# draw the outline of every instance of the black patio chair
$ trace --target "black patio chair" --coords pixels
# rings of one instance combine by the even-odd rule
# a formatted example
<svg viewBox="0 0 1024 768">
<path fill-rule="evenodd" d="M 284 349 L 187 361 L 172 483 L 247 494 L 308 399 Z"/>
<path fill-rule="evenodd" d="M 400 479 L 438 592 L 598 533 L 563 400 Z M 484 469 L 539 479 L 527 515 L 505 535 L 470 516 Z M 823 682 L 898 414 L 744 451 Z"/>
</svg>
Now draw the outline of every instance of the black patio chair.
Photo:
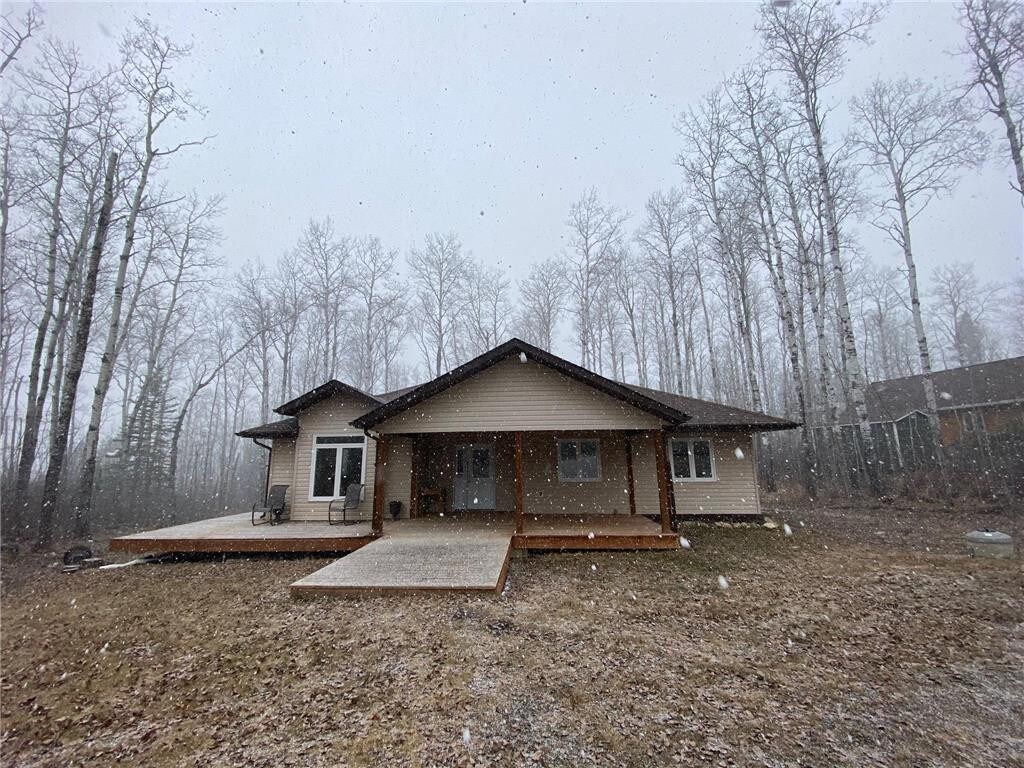
<svg viewBox="0 0 1024 768">
<path fill-rule="evenodd" d="M 275 525 L 287 520 L 289 515 L 285 505 L 286 492 L 290 486 L 281 484 L 272 486 L 267 496 L 266 505 L 260 505 L 258 501 L 253 505 L 251 514 L 252 524 L 257 525 L 265 523 Z"/>
<path fill-rule="evenodd" d="M 328 510 L 328 521 L 330 525 L 340 524 L 349 525 L 359 522 L 359 519 L 348 519 L 348 512 L 357 508 L 361 500 L 364 484 L 353 483 L 347 486 L 344 498 L 340 499 L 334 499 L 329 503 Z M 340 520 L 333 517 L 332 514 L 340 510 L 334 510 L 335 503 L 340 503 L 340 509 L 341 515 Z"/>
</svg>

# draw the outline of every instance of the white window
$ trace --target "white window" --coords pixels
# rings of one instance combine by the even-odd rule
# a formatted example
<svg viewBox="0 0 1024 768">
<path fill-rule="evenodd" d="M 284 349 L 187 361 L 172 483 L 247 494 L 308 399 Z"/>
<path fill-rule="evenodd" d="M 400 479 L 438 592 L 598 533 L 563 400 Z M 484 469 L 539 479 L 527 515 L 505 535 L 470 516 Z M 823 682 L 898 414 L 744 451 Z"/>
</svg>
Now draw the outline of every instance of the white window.
<svg viewBox="0 0 1024 768">
<path fill-rule="evenodd" d="M 365 468 L 365 437 L 361 435 L 342 435 L 338 436 L 316 436 L 314 444 L 311 471 L 309 500 L 327 500 L 344 497 L 347 487 L 353 483 L 363 483 Z"/>
<path fill-rule="evenodd" d="M 558 440 L 558 475 L 560 481 L 577 482 L 596 481 L 601 479 L 601 472 L 599 448 L 599 442 L 595 439 Z"/>
<path fill-rule="evenodd" d="M 670 443 L 671 449 L 670 455 L 673 480 L 690 482 L 711 481 L 716 480 L 713 446 L 710 440 L 673 438 Z"/>
</svg>

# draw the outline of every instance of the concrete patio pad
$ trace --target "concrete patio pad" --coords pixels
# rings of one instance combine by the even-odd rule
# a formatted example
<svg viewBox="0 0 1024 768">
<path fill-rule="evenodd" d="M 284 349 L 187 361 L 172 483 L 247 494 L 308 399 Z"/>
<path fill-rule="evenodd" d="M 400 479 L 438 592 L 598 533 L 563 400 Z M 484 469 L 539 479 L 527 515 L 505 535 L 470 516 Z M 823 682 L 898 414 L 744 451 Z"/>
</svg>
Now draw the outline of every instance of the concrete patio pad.
<svg viewBox="0 0 1024 768">
<path fill-rule="evenodd" d="M 395 593 L 440 590 L 500 592 L 504 585 L 514 527 L 510 516 L 468 514 L 462 517 L 453 516 L 396 521 L 387 524 L 383 537 L 295 582 L 290 587 L 292 596 L 343 595 L 374 593 Z"/>
</svg>

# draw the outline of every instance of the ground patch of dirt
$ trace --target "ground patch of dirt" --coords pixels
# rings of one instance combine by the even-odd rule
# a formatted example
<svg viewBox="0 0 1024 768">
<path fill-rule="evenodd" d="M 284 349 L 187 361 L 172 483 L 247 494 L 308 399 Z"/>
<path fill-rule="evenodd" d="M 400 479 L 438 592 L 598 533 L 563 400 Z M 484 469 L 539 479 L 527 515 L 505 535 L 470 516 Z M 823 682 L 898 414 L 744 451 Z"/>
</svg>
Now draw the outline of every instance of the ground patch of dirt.
<svg viewBox="0 0 1024 768">
<path fill-rule="evenodd" d="M 791 765 L 1024 766 L 1024 579 L 1020 561 L 974 560 L 961 555 L 960 536 L 988 520 L 1022 538 L 1012 510 L 971 514 L 962 510 L 883 511 L 832 507 L 778 510 L 779 529 L 686 524 L 687 552 L 550 554 L 513 560 L 505 596 L 429 595 L 292 602 L 285 587 L 328 560 L 251 558 L 138 566 L 64 575 L 36 556 L 7 557 L 3 569 L 0 705 L 0 763 L 21 766 L 143 764 L 151 766 L 600 765 Z"/>
</svg>

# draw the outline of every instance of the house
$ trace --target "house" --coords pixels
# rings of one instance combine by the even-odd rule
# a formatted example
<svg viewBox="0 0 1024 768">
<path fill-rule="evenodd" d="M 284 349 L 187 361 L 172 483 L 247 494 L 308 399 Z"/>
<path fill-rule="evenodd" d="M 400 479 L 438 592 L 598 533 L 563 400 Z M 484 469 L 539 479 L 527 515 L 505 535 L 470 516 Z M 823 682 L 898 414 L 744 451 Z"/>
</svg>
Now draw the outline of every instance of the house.
<svg viewBox="0 0 1024 768">
<path fill-rule="evenodd" d="M 940 443 L 953 451 L 974 449 L 994 435 L 1024 434 L 1024 357 L 1011 358 L 933 372 L 931 376 L 937 399 Z M 865 398 L 868 415 L 883 461 L 895 468 L 928 464 L 934 460 L 922 374 L 874 382 L 866 388 Z M 840 416 L 840 423 L 848 428 L 856 425 L 856 419 L 851 410 L 846 410 Z"/>
<path fill-rule="evenodd" d="M 589 515 L 589 532 L 579 535 L 609 547 L 676 546 L 672 519 L 678 515 L 756 515 L 761 512 L 756 474 L 756 436 L 762 431 L 790 429 L 798 425 L 780 418 L 611 380 L 515 338 L 422 385 L 374 396 L 334 379 L 274 409 L 282 419 L 237 433 L 270 448 L 266 486 L 285 484 L 291 521 L 325 521 L 330 503 L 343 497 L 351 484 L 363 484 L 362 497 L 352 514 L 372 522 L 373 535 L 381 534 L 386 513 L 408 518 L 483 512 L 505 515 L 514 528 L 513 547 L 550 546 L 558 523 Z M 617 537 L 622 521 L 644 522 L 648 528 Z"/>
</svg>

